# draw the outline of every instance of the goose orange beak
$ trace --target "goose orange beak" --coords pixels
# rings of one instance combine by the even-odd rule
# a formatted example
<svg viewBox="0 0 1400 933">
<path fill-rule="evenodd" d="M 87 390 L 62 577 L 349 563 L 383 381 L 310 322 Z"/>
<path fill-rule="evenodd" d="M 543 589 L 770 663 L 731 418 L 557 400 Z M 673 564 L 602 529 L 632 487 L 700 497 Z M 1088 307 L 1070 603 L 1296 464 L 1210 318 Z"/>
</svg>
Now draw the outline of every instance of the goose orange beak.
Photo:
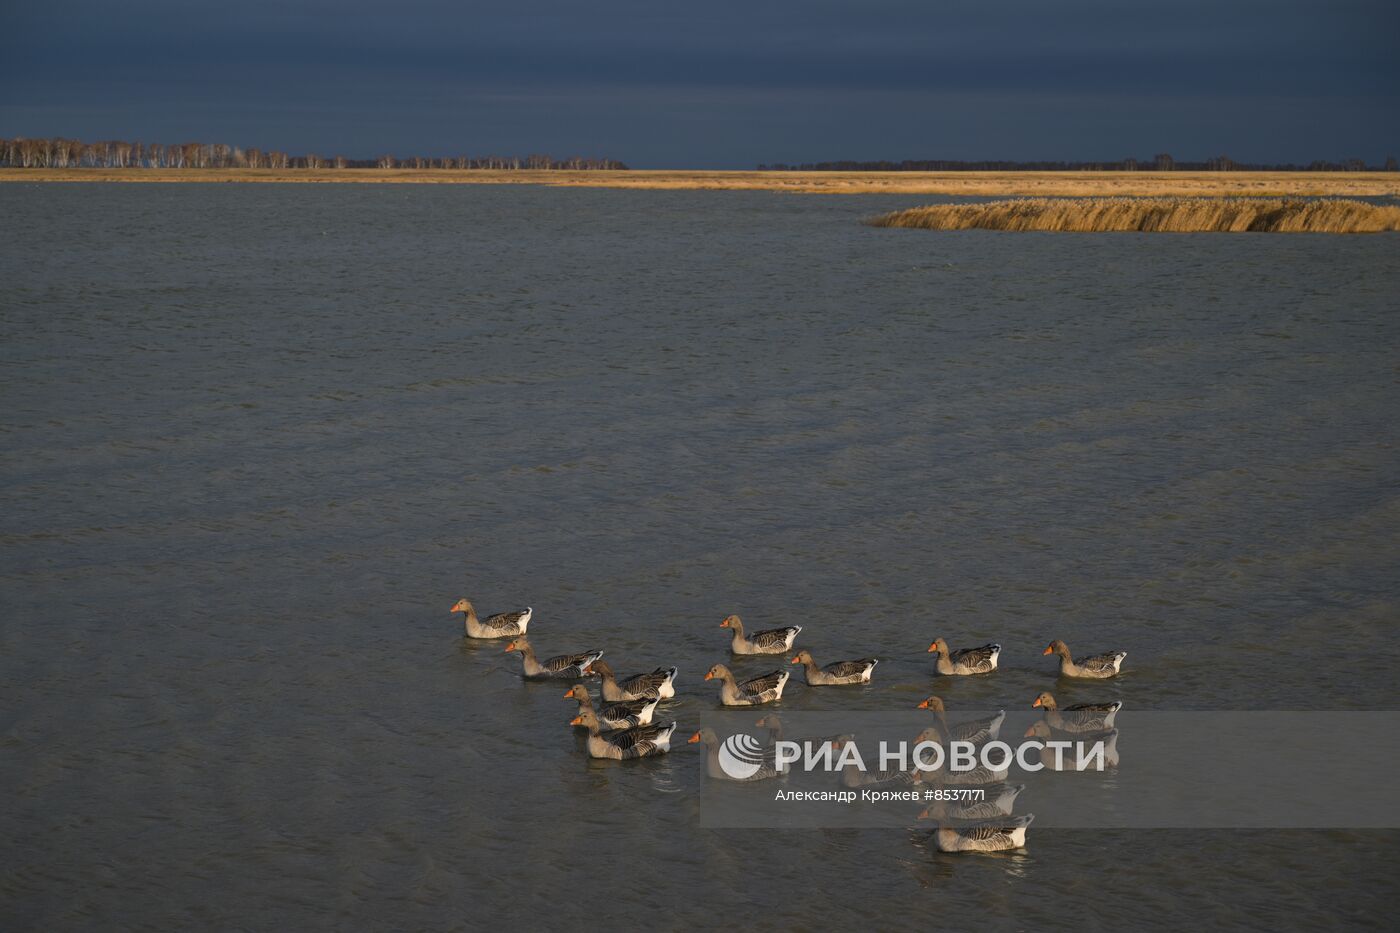
<svg viewBox="0 0 1400 933">
<path fill-rule="evenodd" d="M 712 672 L 707 672 L 704 678 L 705 682 L 706 681 L 712 680 L 714 676 Z"/>
<path fill-rule="evenodd" d="M 1041 707 L 1042 703 L 1041 699 L 1038 697 L 1032 704 L 1033 708 L 1037 708 Z"/>
<path fill-rule="evenodd" d="M 790 662 L 792 664 L 796 664 L 800 663 L 800 658 L 797 657 L 793 657 Z"/>
<path fill-rule="evenodd" d="M 565 699 L 570 699 L 574 697 L 574 693 L 573 689 L 571 689 L 563 695 Z"/>
<path fill-rule="evenodd" d="M 515 642 L 511 641 L 504 647 L 503 651 L 509 652 L 515 649 Z"/>
<path fill-rule="evenodd" d="M 687 744 L 692 744 L 697 743 L 701 741 L 701 736 L 698 731 L 691 735 L 687 741 Z"/>
<path fill-rule="evenodd" d="M 727 618 L 720 623 L 720 627 L 729 627 L 730 624 Z"/>
<path fill-rule="evenodd" d="M 1044 655 L 1049 655 L 1053 653 L 1053 647 L 1048 647 L 1041 653 Z"/>
<path fill-rule="evenodd" d="M 926 652 L 926 653 L 930 653 L 935 652 L 938 650 L 936 641 L 935 643 L 931 643 Z"/>
<path fill-rule="evenodd" d="M 929 704 L 928 700 L 924 700 L 919 704 L 917 708 L 921 709 L 925 709 L 929 708 Z"/>
<path fill-rule="evenodd" d="M 573 726 L 581 725 L 583 724 L 582 720 L 580 716 L 576 716 L 570 720 L 570 725 Z"/>
</svg>

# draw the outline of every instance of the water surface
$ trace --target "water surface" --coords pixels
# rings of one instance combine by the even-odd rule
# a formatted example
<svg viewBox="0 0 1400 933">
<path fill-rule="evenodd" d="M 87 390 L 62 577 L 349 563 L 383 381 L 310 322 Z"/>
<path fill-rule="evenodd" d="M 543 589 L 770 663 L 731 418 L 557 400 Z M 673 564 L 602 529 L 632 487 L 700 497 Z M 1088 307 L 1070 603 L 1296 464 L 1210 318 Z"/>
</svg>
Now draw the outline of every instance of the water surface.
<svg viewBox="0 0 1400 933">
<path fill-rule="evenodd" d="M 938 856 L 917 831 L 719 832 L 699 828 L 700 756 L 689 746 L 658 762 L 588 763 L 558 686 L 523 684 L 498 644 L 465 642 L 447 606 L 467 594 L 485 611 L 534 606 L 533 640 L 543 655 L 599 647 L 621 672 L 674 664 L 682 671 L 674 716 L 688 735 L 716 706 L 703 670 L 728 655 L 720 619 L 734 611 L 756 626 L 797 623 L 818 659 L 881 656 L 876 685 L 834 696 L 793 686 L 784 708 L 905 709 L 935 689 L 952 710 L 1022 706 L 1056 683 L 1041 647 L 1057 636 L 1077 650 L 1128 649 L 1130 673 L 1110 690 L 1138 709 L 1396 709 L 1400 477 L 1397 447 L 1400 256 L 1394 236 L 946 234 L 866 228 L 858 219 L 930 198 L 433 186 L 6 185 L 0 191 L 9 234 L 0 259 L 0 697 L 4 750 L 0 909 L 8 928 L 367 925 L 435 928 L 550 921 L 624 889 L 606 916 L 625 926 L 820 926 L 845 922 L 914 928 L 1382 922 L 1391 910 L 1400 855 L 1395 832 L 1035 832 L 1025 853 L 997 857 Z M 935 681 L 923 648 L 937 635 L 959 646 L 1001 641 L 1003 671 L 981 680 Z M 1059 686 L 1065 702 L 1110 688 Z"/>
</svg>

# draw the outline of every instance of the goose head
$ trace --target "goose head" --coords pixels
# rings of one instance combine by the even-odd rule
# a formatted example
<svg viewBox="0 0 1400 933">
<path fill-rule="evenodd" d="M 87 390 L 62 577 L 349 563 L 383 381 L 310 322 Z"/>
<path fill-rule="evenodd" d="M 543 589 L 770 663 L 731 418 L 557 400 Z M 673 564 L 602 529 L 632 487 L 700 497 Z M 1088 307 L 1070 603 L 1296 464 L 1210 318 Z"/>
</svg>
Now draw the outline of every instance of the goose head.
<svg viewBox="0 0 1400 933">
<path fill-rule="evenodd" d="M 1043 722 L 1036 722 L 1029 727 L 1024 734 L 1022 738 L 1032 738 L 1047 739 L 1051 737 L 1050 727 Z"/>
<path fill-rule="evenodd" d="M 715 679 L 724 679 L 732 676 L 727 668 L 722 664 L 715 664 L 707 672 L 704 678 L 707 681 Z"/>
<path fill-rule="evenodd" d="M 687 744 L 705 743 L 708 746 L 715 746 L 719 744 L 718 736 L 710 727 L 702 727 L 690 736 L 687 741 Z"/>
</svg>

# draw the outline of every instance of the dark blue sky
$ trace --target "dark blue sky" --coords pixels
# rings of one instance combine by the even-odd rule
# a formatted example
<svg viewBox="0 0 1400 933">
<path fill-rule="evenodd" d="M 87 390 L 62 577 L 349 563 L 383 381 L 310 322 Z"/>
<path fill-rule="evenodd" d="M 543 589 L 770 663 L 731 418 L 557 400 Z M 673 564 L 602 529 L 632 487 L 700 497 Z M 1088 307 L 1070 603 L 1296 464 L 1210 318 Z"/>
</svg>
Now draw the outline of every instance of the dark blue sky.
<svg viewBox="0 0 1400 933">
<path fill-rule="evenodd" d="M 1190 160 L 1224 153 L 1240 161 L 1300 161 L 1400 155 L 1400 5 L 1391 0 L 1162 0 L 961 2 L 957 0 L 714 0 L 684 5 L 657 0 L 538 0 L 480 3 L 469 0 L 220 0 L 63 0 L 35 3 L 0 0 L 0 135 L 222 142 L 326 155 L 547 153 L 610 156 L 640 167 L 750 167 L 759 162 L 892 158 L 1114 159 L 1166 151 Z"/>
</svg>

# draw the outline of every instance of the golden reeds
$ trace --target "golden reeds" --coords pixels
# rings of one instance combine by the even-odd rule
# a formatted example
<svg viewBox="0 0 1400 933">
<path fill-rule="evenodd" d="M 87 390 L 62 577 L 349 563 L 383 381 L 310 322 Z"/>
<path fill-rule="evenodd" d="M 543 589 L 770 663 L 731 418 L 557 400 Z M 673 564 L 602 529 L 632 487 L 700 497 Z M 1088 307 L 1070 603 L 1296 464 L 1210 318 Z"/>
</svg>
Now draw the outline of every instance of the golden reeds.
<svg viewBox="0 0 1400 933">
<path fill-rule="evenodd" d="M 1400 230 L 1400 206 L 1380 206 L 1361 201 L 1341 199 L 1187 198 L 1115 198 L 1044 198 L 1005 200 L 987 203 L 931 205 L 882 215 L 866 221 L 873 226 L 942 230 L 981 229 L 1013 231 L 1128 232 L 1269 232 L 1370 233 Z"/>
</svg>

